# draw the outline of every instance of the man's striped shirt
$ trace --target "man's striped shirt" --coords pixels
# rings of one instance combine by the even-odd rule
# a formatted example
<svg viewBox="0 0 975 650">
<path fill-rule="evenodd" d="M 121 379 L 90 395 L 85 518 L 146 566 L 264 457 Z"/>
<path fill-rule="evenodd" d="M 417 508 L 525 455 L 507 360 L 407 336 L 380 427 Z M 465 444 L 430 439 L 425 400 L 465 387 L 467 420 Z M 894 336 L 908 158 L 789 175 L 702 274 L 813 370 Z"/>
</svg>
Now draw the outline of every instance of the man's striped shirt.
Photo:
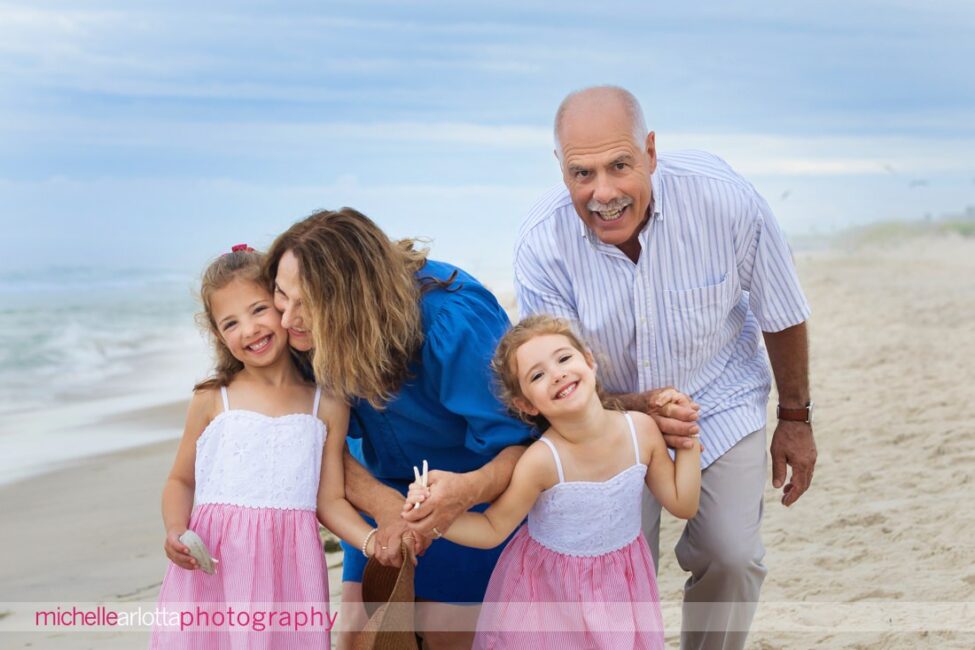
<svg viewBox="0 0 975 650">
<path fill-rule="evenodd" d="M 653 215 L 639 235 L 641 255 L 635 264 L 616 247 L 600 242 L 575 211 L 567 189 L 561 185 L 545 193 L 524 219 L 515 249 L 515 282 L 521 316 L 543 312 L 572 319 L 597 358 L 599 380 L 612 393 L 630 393 L 673 385 L 701 404 L 700 427 L 705 449 L 701 463 L 706 467 L 746 435 L 764 426 L 771 378 L 761 332 L 777 332 L 805 321 L 811 312 L 800 286 L 788 246 L 767 203 L 753 187 L 719 158 L 703 152 L 689 151 L 661 155 L 652 177 Z"/>
</svg>

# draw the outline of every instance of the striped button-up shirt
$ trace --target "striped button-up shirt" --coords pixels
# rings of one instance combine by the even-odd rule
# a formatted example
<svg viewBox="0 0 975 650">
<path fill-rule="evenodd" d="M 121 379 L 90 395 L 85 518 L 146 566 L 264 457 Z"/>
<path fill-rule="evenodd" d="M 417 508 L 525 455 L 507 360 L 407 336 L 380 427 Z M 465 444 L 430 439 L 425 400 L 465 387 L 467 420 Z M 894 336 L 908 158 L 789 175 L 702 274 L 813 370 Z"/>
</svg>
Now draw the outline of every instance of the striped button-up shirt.
<svg viewBox="0 0 975 650">
<path fill-rule="evenodd" d="M 615 246 L 601 243 L 576 213 L 567 189 L 561 185 L 548 191 L 533 207 L 521 227 L 515 250 L 515 282 L 521 316 L 544 312 L 573 320 L 597 359 L 599 380 L 610 393 L 632 393 L 671 385 L 690 395 L 701 407 L 699 424 L 705 448 L 701 463 L 706 467 L 746 435 L 764 426 L 771 378 L 761 332 L 777 332 L 805 321 L 811 312 L 799 284 L 789 248 L 767 203 L 754 188 L 719 158 L 700 151 L 660 155 L 652 178 L 653 214 L 639 235 L 641 254 L 635 264 Z"/>
</svg>

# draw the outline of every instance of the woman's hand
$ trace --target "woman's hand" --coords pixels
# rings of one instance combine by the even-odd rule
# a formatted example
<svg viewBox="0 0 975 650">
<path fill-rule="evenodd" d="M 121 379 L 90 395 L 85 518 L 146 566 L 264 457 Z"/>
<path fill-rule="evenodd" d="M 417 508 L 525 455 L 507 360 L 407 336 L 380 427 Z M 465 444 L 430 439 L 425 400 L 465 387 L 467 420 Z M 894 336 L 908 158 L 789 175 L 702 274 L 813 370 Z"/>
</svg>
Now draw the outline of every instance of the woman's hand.
<svg viewBox="0 0 975 650">
<path fill-rule="evenodd" d="M 179 537 L 186 531 L 185 527 L 171 529 L 167 534 L 164 545 L 164 549 L 167 556 L 173 563 L 182 568 L 188 570 L 194 570 L 199 568 L 197 562 L 189 553 L 189 549 L 179 541 Z"/>
<path fill-rule="evenodd" d="M 379 563 L 385 566 L 401 567 L 402 561 L 402 555 L 400 551 L 400 541 L 408 543 L 409 555 L 415 566 L 417 555 L 421 555 L 430 545 L 432 537 L 423 535 L 410 530 L 409 524 L 400 517 L 400 511 L 397 507 L 395 511 L 391 510 L 383 516 L 377 517 L 377 531 L 370 542 L 376 544 L 371 554 L 367 548 L 367 554 L 374 556 Z"/>
</svg>

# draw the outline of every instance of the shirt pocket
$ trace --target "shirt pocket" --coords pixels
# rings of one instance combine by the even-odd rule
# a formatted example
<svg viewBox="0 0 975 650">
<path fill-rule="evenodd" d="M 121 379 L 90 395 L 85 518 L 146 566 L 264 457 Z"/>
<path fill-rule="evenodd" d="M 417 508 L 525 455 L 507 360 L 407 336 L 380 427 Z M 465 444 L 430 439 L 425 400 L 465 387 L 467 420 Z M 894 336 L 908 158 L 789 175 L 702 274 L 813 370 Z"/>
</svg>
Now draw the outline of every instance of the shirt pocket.
<svg viewBox="0 0 975 650">
<path fill-rule="evenodd" d="M 681 372 L 679 387 L 688 391 L 698 391 L 710 378 L 701 377 L 701 371 L 706 369 L 709 362 L 717 356 L 724 343 L 723 333 L 728 324 L 729 315 L 735 304 L 736 282 L 727 272 L 717 283 L 694 288 L 664 291 L 663 299 L 667 321 L 666 338 L 670 348 L 671 361 Z"/>
</svg>

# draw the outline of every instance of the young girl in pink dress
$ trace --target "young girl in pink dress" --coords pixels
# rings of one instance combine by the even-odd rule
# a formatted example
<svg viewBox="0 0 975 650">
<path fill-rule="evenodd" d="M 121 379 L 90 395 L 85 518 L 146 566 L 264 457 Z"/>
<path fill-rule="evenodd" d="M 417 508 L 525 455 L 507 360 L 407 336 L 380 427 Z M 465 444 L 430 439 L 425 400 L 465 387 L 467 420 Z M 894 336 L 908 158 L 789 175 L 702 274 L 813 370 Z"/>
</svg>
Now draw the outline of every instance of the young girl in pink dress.
<svg viewBox="0 0 975 650">
<path fill-rule="evenodd" d="M 532 316 L 514 327 L 500 342 L 494 362 L 508 405 L 535 420 L 545 434 L 527 449 L 518 462 L 507 490 L 483 513 L 464 513 L 444 534 L 451 542 L 488 549 L 501 543 L 527 517 L 527 522 L 506 546 L 491 577 L 478 623 L 474 648 L 664 648 L 664 638 L 653 560 L 641 528 L 641 504 L 644 482 L 662 506 L 679 518 L 691 518 L 697 511 L 700 489 L 700 447 L 677 451 L 674 463 L 653 420 L 645 414 L 606 409 L 599 396 L 593 358 L 565 321 L 546 316 Z M 411 485 L 405 509 L 423 502 L 430 492 L 418 482 Z"/>
<path fill-rule="evenodd" d="M 154 649 L 328 648 L 335 614 L 329 612 L 327 574 L 319 532 L 319 520 L 341 537 L 371 553 L 370 528 L 345 499 L 342 459 L 349 408 L 304 380 L 289 355 L 288 336 L 262 273 L 263 256 L 242 244 L 213 262 L 204 273 L 201 293 L 206 321 L 216 350 L 216 375 L 195 387 L 183 437 L 163 493 L 162 508 L 166 534 L 164 550 L 171 561 L 159 595 L 159 618 L 149 646 Z M 205 573 L 180 537 L 189 529 L 196 533 L 218 563 L 214 574 Z M 180 625 L 169 625 L 177 615 Z"/>
</svg>

